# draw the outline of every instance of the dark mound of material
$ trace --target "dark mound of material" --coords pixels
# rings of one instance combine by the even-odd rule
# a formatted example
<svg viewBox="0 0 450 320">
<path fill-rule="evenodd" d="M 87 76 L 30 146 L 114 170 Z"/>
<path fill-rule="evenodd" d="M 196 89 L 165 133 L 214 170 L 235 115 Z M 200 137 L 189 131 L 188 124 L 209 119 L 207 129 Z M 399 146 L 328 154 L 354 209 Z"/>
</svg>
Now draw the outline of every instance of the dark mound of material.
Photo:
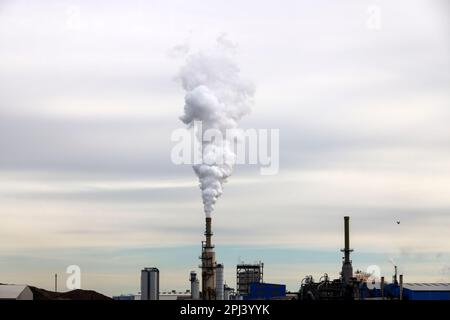
<svg viewBox="0 0 450 320">
<path fill-rule="evenodd" d="M 112 299 L 95 291 L 91 290 L 86 290 L 78 289 L 66 292 L 54 292 L 43 289 L 31 286 L 29 287 L 32 291 L 34 300 L 112 300 Z"/>
</svg>

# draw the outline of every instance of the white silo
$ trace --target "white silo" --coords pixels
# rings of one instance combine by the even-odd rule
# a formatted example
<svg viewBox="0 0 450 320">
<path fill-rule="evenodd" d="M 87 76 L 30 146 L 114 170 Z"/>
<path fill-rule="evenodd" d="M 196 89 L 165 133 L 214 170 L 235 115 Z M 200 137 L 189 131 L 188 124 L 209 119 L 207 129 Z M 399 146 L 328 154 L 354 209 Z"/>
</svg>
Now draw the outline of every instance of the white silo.
<svg viewBox="0 0 450 320">
<path fill-rule="evenodd" d="M 216 300 L 224 300 L 224 268 L 223 264 L 217 264 L 216 269 Z"/>
<path fill-rule="evenodd" d="M 141 300 L 159 300 L 159 270 L 153 267 L 151 268 L 144 268 L 141 272 Z"/>
<path fill-rule="evenodd" d="M 197 279 L 197 275 L 195 271 L 191 271 L 190 275 L 191 289 L 191 299 L 195 300 L 199 300 L 200 299 L 199 286 L 199 280 Z"/>
</svg>

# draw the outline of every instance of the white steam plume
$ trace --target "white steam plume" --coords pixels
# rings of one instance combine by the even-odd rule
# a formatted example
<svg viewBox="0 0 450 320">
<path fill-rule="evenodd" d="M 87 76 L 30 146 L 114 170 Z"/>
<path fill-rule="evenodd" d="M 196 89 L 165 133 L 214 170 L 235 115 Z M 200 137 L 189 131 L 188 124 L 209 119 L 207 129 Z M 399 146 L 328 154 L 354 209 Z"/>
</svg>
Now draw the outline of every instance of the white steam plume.
<svg viewBox="0 0 450 320">
<path fill-rule="evenodd" d="M 231 141 L 226 138 L 226 130 L 237 128 L 238 122 L 242 117 L 250 112 L 251 98 L 254 92 L 253 85 L 240 77 L 240 71 L 233 59 L 233 47 L 222 36 L 218 38 L 218 48 L 205 52 L 201 52 L 188 56 L 186 65 L 181 69 L 179 76 L 183 87 L 186 92 L 185 98 L 184 113 L 180 118 L 184 123 L 193 126 L 194 121 L 201 121 L 203 132 L 211 129 L 220 131 L 224 140 L 204 141 L 200 135 L 196 136 L 202 146 L 202 163 L 193 165 L 194 170 L 199 179 L 203 202 L 206 216 L 210 216 L 216 202 L 223 192 L 223 185 L 232 173 L 236 158 Z"/>
</svg>

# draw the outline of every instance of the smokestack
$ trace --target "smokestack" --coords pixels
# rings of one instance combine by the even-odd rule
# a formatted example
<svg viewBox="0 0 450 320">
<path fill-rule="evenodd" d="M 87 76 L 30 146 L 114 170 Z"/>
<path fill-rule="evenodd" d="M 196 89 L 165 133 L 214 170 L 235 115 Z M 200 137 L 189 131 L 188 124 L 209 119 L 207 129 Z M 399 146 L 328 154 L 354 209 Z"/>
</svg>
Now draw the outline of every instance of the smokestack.
<svg viewBox="0 0 450 320">
<path fill-rule="evenodd" d="M 344 254 L 344 258 L 341 275 L 342 279 L 342 282 L 346 285 L 350 283 L 351 279 L 352 277 L 353 279 L 353 270 L 350 258 L 350 252 L 354 251 L 350 248 L 349 222 L 350 217 L 346 216 L 344 218 L 345 240 L 345 248 L 341 250 Z"/>
<path fill-rule="evenodd" d="M 395 271 L 393 277 L 393 283 L 397 285 L 398 284 L 397 277 L 397 267 L 395 264 L 394 269 Z"/>
<path fill-rule="evenodd" d="M 206 242 L 206 247 L 211 247 L 211 238 L 213 234 L 212 235 L 211 226 L 211 221 L 212 221 L 211 217 L 206 217 L 206 228 L 205 232 Z"/>
<path fill-rule="evenodd" d="M 213 234 L 211 226 L 212 222 L 211 217 L 206 217 L 206 224 L 205 235 L 206 241 L 202 242 L 202 254 L 201 258 L 202 262 L 201 269 L 202 267 L 202 296 L 203 300 L 216 300 L 216 265 L 214 247 L 211 239 Z"/>
<path fill-rule="evenodd" d="M 345 247 L 344 251 L 345 255 L 345 259 L 344 261 L 345 263 L 349 263 L 350 261 L 350 245 L 349 226 L 349 217 L 347 216 L 344 217 L 345 236 Z"/>
<path fill-rule="evenodd" d="M 399 291 L 399 300 L 403 300 L 403 276 L 402 273 L 399 277 L 400 284 Z"/>
<path fill-rule="evenodd" d="M 381 277 L 380 288 L 382 300 L 384 300 L 384 276 Z"/>
</svg>

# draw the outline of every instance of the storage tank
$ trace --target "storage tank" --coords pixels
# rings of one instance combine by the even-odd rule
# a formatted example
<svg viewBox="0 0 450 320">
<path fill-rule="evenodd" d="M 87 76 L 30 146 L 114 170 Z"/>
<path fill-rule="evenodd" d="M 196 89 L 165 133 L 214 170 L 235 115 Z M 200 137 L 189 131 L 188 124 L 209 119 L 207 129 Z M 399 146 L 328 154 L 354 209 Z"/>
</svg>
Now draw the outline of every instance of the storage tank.
<svg viewBox="0 0 450 320">
<path fill-rule="evenodd" d="M 224 300 L 224 268 L 223 264 L 217 264 L 216 269 L 216 300 Z"/>
<path fill-rule="evenodd" d="M 144 268 L 141 272 L 141 300 L 159 300 L 159 270 L 154 267 L 149 268 Z"/>
<path fill-rule="evenodd" d="M 191 271 L 190 275 L 191 289 L 191 299 L 195 300 L 199 300 L 200 299 L 199 286 L 199 280 L 197 279 L 197 275 L 195 271 Z"/>
</svg>

